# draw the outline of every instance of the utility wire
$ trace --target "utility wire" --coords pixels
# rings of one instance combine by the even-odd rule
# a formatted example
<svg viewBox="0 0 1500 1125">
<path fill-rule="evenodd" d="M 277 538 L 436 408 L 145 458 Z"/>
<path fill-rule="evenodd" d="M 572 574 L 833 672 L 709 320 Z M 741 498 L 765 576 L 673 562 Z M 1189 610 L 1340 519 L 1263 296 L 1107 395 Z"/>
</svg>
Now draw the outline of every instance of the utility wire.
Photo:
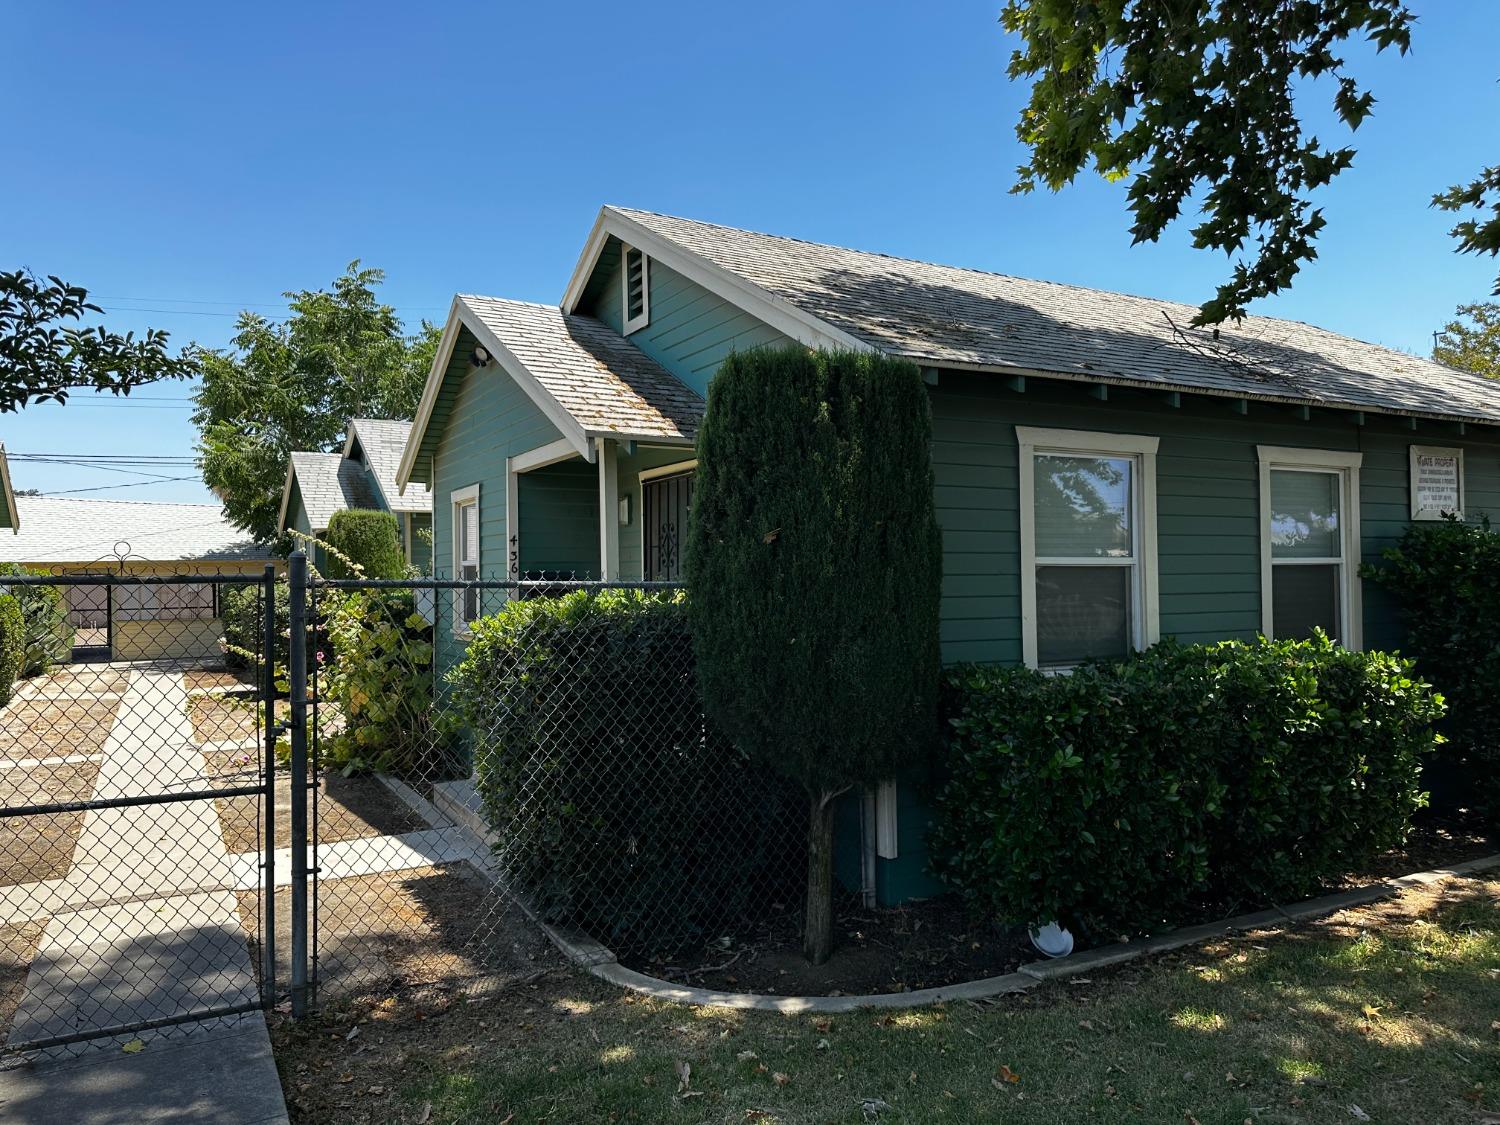
<svg viewBox="0 0 1500 1125">
<path fill-rule="evenodd" d="M 194 476 L 175 477 L 133 482 L 41 493 L 45 497 L 60 496 L 114 489 L 138 487 L 166 483 L 179 482 L 198 479 Z"/>
</svg>

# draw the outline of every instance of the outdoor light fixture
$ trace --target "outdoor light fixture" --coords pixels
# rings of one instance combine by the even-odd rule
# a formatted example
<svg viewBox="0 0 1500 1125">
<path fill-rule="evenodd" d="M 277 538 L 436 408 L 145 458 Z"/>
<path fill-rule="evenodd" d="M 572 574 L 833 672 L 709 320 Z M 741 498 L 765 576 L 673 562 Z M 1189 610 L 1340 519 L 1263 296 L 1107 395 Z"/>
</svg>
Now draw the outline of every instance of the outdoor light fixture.
<svg viewBox="0 0 1500 1125">
<path fill-rule="evenodd" d="M 473 362 L 476 367 L 483 367 L 487 366 L 490 358 L 489 354 L 485 348 L 481 346 L 474 349 L 473 356 Z"/>
</svg>

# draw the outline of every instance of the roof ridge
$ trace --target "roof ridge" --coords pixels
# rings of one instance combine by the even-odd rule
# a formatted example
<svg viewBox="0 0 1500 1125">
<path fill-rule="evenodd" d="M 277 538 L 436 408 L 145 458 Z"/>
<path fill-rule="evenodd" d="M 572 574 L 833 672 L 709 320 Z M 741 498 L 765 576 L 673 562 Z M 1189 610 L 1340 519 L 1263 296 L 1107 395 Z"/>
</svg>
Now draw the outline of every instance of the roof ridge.
<svg viewBox="0 0 1500 1125">
<path fill-rule="evenodd" d="M 475 293 L 459 293 L 455 295 L 460 299 L 467 299 L 471 298 L 504 304 L 515 305 L 544 309 L 551 311 L 562 312 L 561 305 L 533 301 Z"/>
<path fill-rule="evenodd" d="M 626 215 L 637 214 L 805 246 L 827 249 L 895 262 L 925 266 L 1014 282 L 1021 282 L 1080 293 L 1087 293 L 1140 301 L 1197 312 L 1199 307 L 1190 303 L 1151 295 L 1057 281 L 895 254 L 736 226 L 661 212 L 606 204 L 606 208 Z M 1229 322 L 1231 327 L 1239 327 L 1250 321 L 1296 325 L 1328 335 L 1394 351 L 1398 349 L 1334 331 L 1305 320 L 1252 313 L 1237 322 Z M 1215 325 L 1198 329 L 1207 332 L 1220 327 Z"/>
</svg>

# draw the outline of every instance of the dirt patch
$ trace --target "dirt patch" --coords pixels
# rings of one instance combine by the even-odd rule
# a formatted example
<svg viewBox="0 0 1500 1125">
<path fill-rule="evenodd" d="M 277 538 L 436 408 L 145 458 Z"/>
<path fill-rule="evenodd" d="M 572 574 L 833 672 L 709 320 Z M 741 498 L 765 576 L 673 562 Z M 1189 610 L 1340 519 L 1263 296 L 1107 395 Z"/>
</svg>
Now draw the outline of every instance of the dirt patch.
<svg viewBox="0 0 1500 1125">
<path fill-rule="evenodd" d="M 62 695 L 77 697 L 83 695 L 125 692 L 130 677 L 128 670 L 104 664 L 78 664 L 60 667 L 44 676 L 25 681 L 30 693 L 53 696 Z"/>
<path fill-rule="evenodd" d="M 189 692 L 213 689 L 236 689 L 257 687 L 254 668 L 240 671 L 199 669 L 183 672 L 183 682 Z"/>
<path fill-rule="evenodd" d="M 202 743 L 247 740 L 259 738 L 259 711 L 257 701 L 252 698 L 242 698 L 237 696 L 197 694 L 189 697 L 188 709 L 195 739 Z"/>
<path fill-rule="evenodd" d="M 57 757 L 98 753 L 102 750 L 118 708 L 118 700 L 38 699 L 15 699 L 0 714 L 0 759 L 10 760 Z"/>
<path fill-rule="evenodd" d="M 32 920 L 18 924 L 0 925 L 0 1040 L 9 1033 L 16 1012 L 24 995 L 27 976 L 32 959 L 45 930 L 46 920 Z"/>
<path fill-rule="evenodd" d="M 1405 846 L 1383 854 L 1357 872 L 1353 872 L 1333 883 L 1331 889 L 1349 889 L 1486 856 L 1500 850 L 1483 818 L 1471 809 L 1440 813 L 1424 810 L 1414 817 L 1413 830 Z"/>
<path fill-rule="evenodd" d="M 845 908 L 835 919 L 836 951 L 827 963 L 813 968 L 802 955 L 800 941 L 800 915 L 792 914 L 767 925 L 756 938 L 729 948 L 713 944 L 679 964 L 625 961 L 631 967 L 664 979 L 712 989 L 782 995 L 848 995 L 911 991 L 1004 974 L 1037 957 L 1022 929 L 997 926 L 974 919 L 954 896 L 945 896 L 886 909 Z"/>
<path fill-rule="evenodd" d="M 561 966 L 561 959 L 545 936 L 513 905 L 463 863 L 362 877 L 320 881 L 317 900 L 318 992 L 320 1004 L 338 1008 L 382 1001 L 392 997 L 436 996 Z M 275 903 L 279 982 L 289 981 L 290 891 L 279 889 Z M 240 893 L 241 920 L 250 926 L 261 897 L 255 892 Z"/>
<path fill-rule="evenodd" d="M 423 830 L 429 826 L 373 776 L 344 777 L 334 771 L 320 777 L 316 794 L 309 794 L 309 817 L 316 801 L 317 834 L 320 844 Z M 226 847 L 232 853 L 252 852 L 262 847 L 264 830 L 258 793 L 244 796 L 216 799 L 216 807 Z M 263 777 L 260 753 L 253 749 L 245 751 L 211 751 L 204 754 L 205 776 L 215 788 L 258 785 Z M 291 779 L 286 769 L 278 769 L 275 782 L 274 822 L 276 847 L 291 846 Z"/>
<path fill-rule="evenodd" d="M 0 820 L 0 887 L 64 877 L 71 866 L 74 849 L 85 815 L 82 811 L 6 817 Z M 96 762 L 0 769 L 0 803 L 8 807 L 85 800 L 92 795 L 100 764 Z"/>
</svg>

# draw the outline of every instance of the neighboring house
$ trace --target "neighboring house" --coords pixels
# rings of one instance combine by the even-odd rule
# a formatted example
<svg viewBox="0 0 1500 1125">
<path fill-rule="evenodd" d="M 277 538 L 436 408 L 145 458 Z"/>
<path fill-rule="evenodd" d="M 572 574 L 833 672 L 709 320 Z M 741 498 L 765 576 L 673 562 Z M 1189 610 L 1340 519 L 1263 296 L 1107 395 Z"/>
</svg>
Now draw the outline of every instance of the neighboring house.
<svg viewBox="0 0 1500 1125">
<path fill-rule="evenodd" d="M 411 428 L 410 422 L 372 419 L 350 419 L 344 448 L 341 453 L 295 452 L 291 454 L 278 521 L 278 533 L 291 530 L 318 537 L 325 536 L 331 515 L 341 510 L 366 509 L 390 511 L 397 518 L 405 559 L 420 571 L 428 571 L 431 561 L 431 491 L 413 487 L 404 491 L 396 486 L 397 469 Z M 321 571 L 326 569 L 326 553 L 315 544 L 310 555 L 313 565 Z"/>
<path fill-rule="evenodd" d="M 0 538 L 0 560 L 56 574 L 193 575 L 209 579 L 217 575 L 261 574 L 272 556 L 226 519 L 218 505 L 100 500 L 21 496 L 15 500 L 22 524 L 18 535 Z M 87 659 L 215 659 L 220 653 L 219 585 L 208 580 L 183 584 L 132 587 L 63 586 L 75 632 L 75 657 Z"/>
<path fill-rule="evenodd" d="M 20 526 L 15 494 L 13 489 L 4 445 L 0 443 L 0 493 L 3 493 L 3 504 L 0 504 L 0 529 L 7 528 L 17 533 Z"/>
<path fill-rule="evenodd" d="M 731 351 L 778 343 L 882 351 L 914 360 L 930 386 L 936 504 L 945 547 L 941 629 L 944 658 L 1064 668 L 1087 657 L 1123 653 L 1172 635 L 1186 642 L 1305 634 L 1320 625 L 1349 646 L 1396 647 L 1403 637 L 1395 606 L 1358 574 L 1415 519 L 1500 512 L 1500 384 L 1297 322 L 1251 317 L 1210 332 L 1188 328 L 1196 309 L 1169 302 L 912 261 L 608 206 L 600 214 L 558 308 L 470 295 L 456 297 L 397 478 L 433 487 L 436 573 L 455 576 L 570 571 L 607 578 L 676 578 L 690 494 L 694 435 L 712 374 Z M 923 890 L 922 816 L 902 815 L 891 833 L 891 803 L 911 809 L 905 787 L 882 798 L 878 894 L 886 902 Z M 449 663 L 464 644 L 465 621 L 441 622 L 439 661 Z"/>
</svg>

